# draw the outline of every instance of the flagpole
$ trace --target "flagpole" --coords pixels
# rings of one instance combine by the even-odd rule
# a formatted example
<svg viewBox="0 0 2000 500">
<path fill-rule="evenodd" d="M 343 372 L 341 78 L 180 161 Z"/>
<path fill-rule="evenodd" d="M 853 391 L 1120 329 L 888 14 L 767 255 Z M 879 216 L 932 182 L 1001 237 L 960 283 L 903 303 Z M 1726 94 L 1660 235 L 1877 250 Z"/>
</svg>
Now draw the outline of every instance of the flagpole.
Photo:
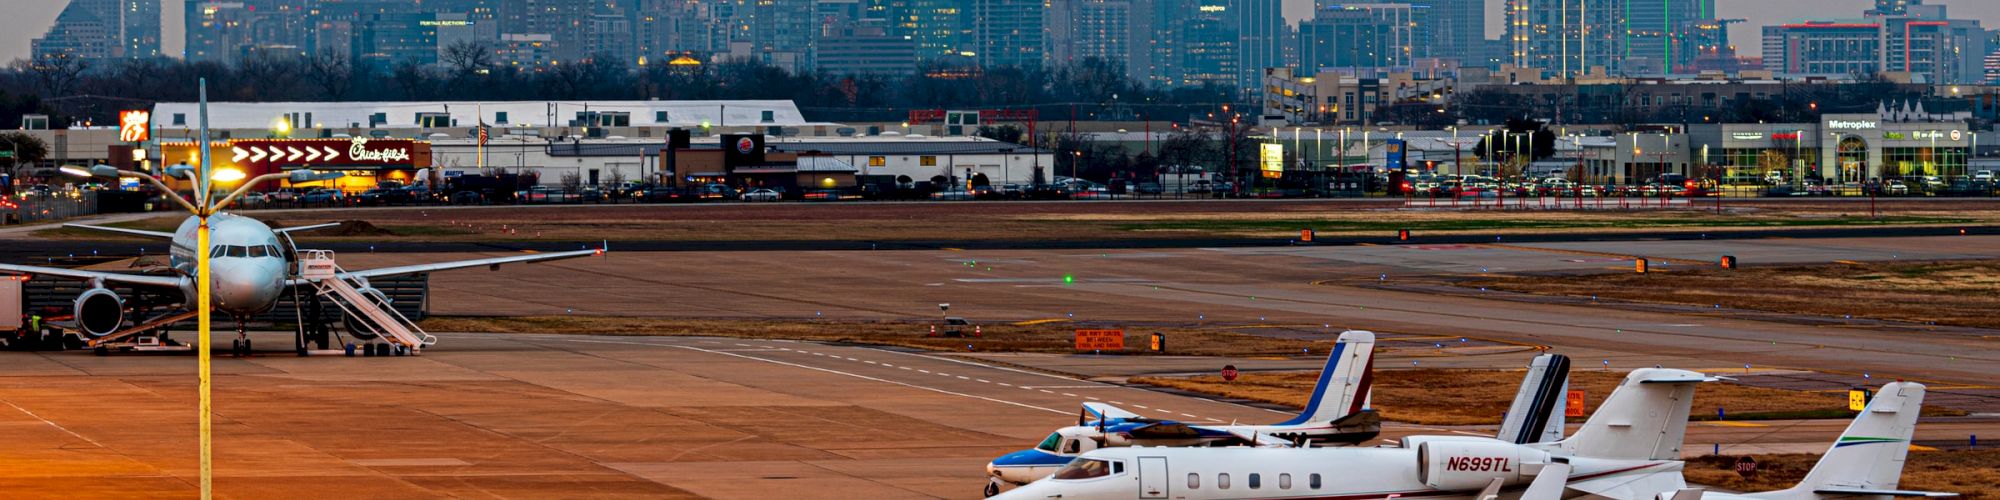
<svg viewBox="0 0 2000 500">
<path fill-rule="evenodd" d="M 485 175 L 485 153 L 484 148 L 487 138 L 486 124 L 484 123 L 483 106 L 483 102 L 476 105 L 477 120 L 478 128 L 476 132 L 476 160 L 477 168 L 481 175 Z"/>
</svg>

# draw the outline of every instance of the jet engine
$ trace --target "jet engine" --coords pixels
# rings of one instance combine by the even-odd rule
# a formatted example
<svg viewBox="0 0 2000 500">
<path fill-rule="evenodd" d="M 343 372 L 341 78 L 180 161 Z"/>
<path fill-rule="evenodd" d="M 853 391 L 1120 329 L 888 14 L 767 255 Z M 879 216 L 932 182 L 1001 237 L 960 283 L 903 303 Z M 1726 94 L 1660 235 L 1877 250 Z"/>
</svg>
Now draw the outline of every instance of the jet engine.
<svg viewBox="0 0 2000 500">
<path fill-rule="evenodd" d="M 75 300 L 73 309 L 75 322 L 81 330 L 92 337 L 100 337 L 116 332 L 124 324 L 124 300 L 115 292 L 109 289 L 99 287 L 85 291 Z"/>
<path fill-rule="evenodd" d="M 347 328 L 349 335 L 361 340 L 373 340 L 378 337 L 368 326 L 362 326 L 368 319 L 356 316 L 348 312 L 342 312 L 342 318 Z M 392 303 L 385 293 L 369 285 L 364 281 L 355 290 L 363 297 L 381 304 L 385 307 L 389 307 Z M 369 304 L 358 304 L 362 307 L 374 307 Z"/>
<path fill-rule="evenodd" d="M 1523 473 L 1523 466 L 1530 464 L 1538 465 L 1549 462 L 1549 455 L 1543 451 L 1493 439 L 1445 437 L 1426 439 L 1416 443 L 1419 474 L 1422 481 L 1432 488 L 1448 490 L 1480 490 L 1495 478 L 1501 478 L 1505 485 L 1520 485 L 1534 480 L 1532 475 Z"/>
</svg>

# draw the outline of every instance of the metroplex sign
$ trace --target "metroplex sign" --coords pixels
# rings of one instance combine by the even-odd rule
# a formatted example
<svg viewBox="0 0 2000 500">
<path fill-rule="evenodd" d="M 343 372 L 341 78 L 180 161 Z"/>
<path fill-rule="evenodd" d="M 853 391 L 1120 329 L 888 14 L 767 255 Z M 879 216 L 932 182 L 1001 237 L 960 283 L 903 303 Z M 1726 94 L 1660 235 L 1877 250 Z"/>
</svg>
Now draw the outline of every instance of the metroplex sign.
<svg viewBox="0 0 2000 500">
<path fill-rule="evenodd" d="M 401 167 L 410 165 L 413 141 L 401 139 L 383 139 L 354 138 L 323 140 L 243 140 L 232 142 L 232 161 L 239 165 L 293 166 L 382 166 Z"/>
</svg>

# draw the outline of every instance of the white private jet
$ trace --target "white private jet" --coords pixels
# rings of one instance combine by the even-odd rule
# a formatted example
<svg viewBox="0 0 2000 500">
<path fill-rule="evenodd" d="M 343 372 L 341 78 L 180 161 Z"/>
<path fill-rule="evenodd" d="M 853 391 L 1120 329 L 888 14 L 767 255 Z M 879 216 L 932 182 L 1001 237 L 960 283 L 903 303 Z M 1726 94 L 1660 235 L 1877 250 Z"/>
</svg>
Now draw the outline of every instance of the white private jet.
<svg viewBox="0 0 2000 500">
<path fill-rule="evenodd" d="M 1298 416 L 1284 422 L 1266 425 L 1243 425 L 1233 424 L 1197 425 L 1171 420 L 1150 418 L 1106 404 L 1086 401 L 1075 425 L 1058 429 L 1033 448 L 1013 452 L 993 459 L 986 468 L 992 480 L 985 491 L 988 496 L 998 493 L 999 483 L 1023 484 L 1048 476 L 1082 453 L 1099 448 L 1126 446 L 1209 446 L 1247 444 L 1262 446 L 1292 446 L 1309 440 L 1319 444 L 1352 444 L 1372 439 L 1380 433 L 1380 418 L 1366 405 L 1371 392 L 1374 333 L 1366 331 L 1342 332 L 1328 357 L 1306 407 Z"/>
<path fill-rule="evenodd" d="M 274 308 L 286 286 L 306 283 L 292 270 L 298 252 L 288 233 L 336 226 L 332 224 L 273 229 L 258 219 L 220 212 L 209 218 L 211 233 L 209 255 L 213 310 L 232 315 L 238 322 L 239 339 L 243 334 L 244 324 L 252 316 Z M 173 233 L 66 223 L 64 227 L 101 231 L 169 240 L 172 244 L 168 269 L 155 274 L 92 271 L 36 266 L 0 264 L 0 272 L 44 275 L 86 281 L 91 285 L 73 301 L 74 328 L 91 339 L 111 335 L 126 327 L 127 300 L 105 285 L 114 283 L 164 291 L 178 290 L 183 300 L 176 307 L 183 312 L 194 306 L 196 290 L 196 263 L 198 218 L 190 216 Z M 482 266 L 496 269 L 503 264 L 534 262 L 602 255 L 602 249 L 595 249 L 469 260 L 344 272 L 337 276 L 358 285 L 362 292 L 381 295 L 367 286 L 367 279 Z"/>
<path fill-rule="evenodd" d="M 1506 488 L 1525 489 L 1524 498 L 1551 500 L 1574 494 L 1625 500 L 1649 499 L 1658 493 L 1685 490 L 1679 457 L 1695 384 L 1715 379 L 1690 371 L 1650 368 L 1632 372 L 1575 435 L 1554 443 L 1519 444 L 1505 440 L 1463 436 L 1414 436 L 1403 439 L 1401 448 L 1166 448 L 1144 447 L 1106 448 L 1085 453 L 1046 479 L 1025 485 L 995 497 L 1006 499 L 1172 499 L 1177 500 L 1323 498 L 1347 499 L 1408 498 L 1487 499 Z"/>
<path fill-rule="evenodd" d="M 1954 493 L 1900 490 L 1898 486 L 1917 420 L 1921 412 L 1926 387 L 1918 383 L 1898 381 L 1884 386 L 1800 482 L 1792 488 L 1768 492 L 1745 494 L 1708 493 L 1692 490 L 1661 493 L 1660 500 L 1828 500 L 1841 498 L 1925 497 L 1936 498 L 1960 496 Z"/>
</svg>

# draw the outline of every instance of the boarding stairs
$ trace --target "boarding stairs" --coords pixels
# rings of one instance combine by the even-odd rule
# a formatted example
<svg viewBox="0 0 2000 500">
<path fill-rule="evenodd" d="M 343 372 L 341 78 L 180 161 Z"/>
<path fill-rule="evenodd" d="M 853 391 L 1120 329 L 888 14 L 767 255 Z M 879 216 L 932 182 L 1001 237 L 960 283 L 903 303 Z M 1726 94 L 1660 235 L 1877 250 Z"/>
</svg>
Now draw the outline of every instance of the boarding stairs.
<svg viewBox="0 0 2000 500">
<path fill-rule="evenodd" d="M 367 287 L 366 280 L 354 280 L 344 277 L 346 272 L 336 264 L 332 250 L 298 250 L 300 278 L 314 283 L 319 295 L 327 299 L 344 311 L 349 324 L 347 329 L 356 334 L 366 333 L 403 348 L 413 355 L 436 343 L 437 339 L 420 328 L 413 322 L 392 307 L 387 297 L 377 292 L 373 293 L 365 292 L 355 286 Z"/>
<path fill-rule="evenodd" d="M 124 341 L 132 337 L 147 333 L 166 326 L 195 317 L 198 313 L 194 311 L 183 311 L 154 319 L 116 332 L 111 334 L 88 341 L 87 346 L 93 348 Z"/>
</svg>

